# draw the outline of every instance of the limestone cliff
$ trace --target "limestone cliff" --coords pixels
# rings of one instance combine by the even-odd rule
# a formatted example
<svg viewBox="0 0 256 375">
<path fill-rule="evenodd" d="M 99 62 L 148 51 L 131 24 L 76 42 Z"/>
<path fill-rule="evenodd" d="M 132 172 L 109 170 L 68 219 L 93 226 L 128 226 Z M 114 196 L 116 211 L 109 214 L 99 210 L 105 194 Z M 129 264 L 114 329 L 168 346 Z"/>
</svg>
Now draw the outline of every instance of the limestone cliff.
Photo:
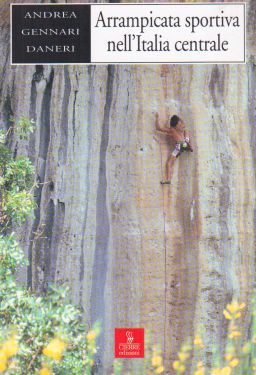
<svg viewBox="0 0 256 375">
<path fill-rule="evenodd" d="M 38 208 L 34 216 L 19 233 L 31 263 L 26 275 L 22 273 L 19 278 L 37 291 L 43 291 L 50 282 L 69 281 L 72 299 L 83 306 L 85 319 L 89 323 L 99 318 L 104 325 L 100 342 L 101 348 L 102 374 L 109 374 L 113 357 L 113 327 L 144 327 L 152 330 L 152 340 L 163 345 L 167 369 L 166 374 L 172 374 L 171 361 L 185 337 L 193 334 L 196 326 L 202 323 L 206 332 L 206 355 L 210 356 L 212 343 L 224 344 L 227 326 L 221 310 L 235 295 L 248 304 L 255 281 L 255 243 L 256 205 L 255 201 L 256 125 L 255 11 L 255 1 L 247 1 L 248 19 L 247 65 L 175 65 L 65 66 L 29 66 L 9 67 L 8 2 L 2 2 L 1 9 L 0 57 L 1 61 L 1 126 L 7 129 L 10 124 L 10 117 L 28 116 L 36 120 L 36 130 L 28 142 L 12 139 L 12 146 L 19 153 L 27 153 L 35 164 L 39 187 L 35 192 Z M 193 139 L 194 153 L 183 153 L 176 163 L 171 187 L 161 187 L 165 161 L 173 145 L 163 136 L 155 131 L 155 111 L 159 112 L 161 124 L 166 123 L 171 114 L 179 114 L 185 121 Z M 35 73 L 43 73 L 46 79 L 39 84 L 35 78 Z M 249 320 L 244 318 L 244 330 L 249 328 Z"/>
</svg>

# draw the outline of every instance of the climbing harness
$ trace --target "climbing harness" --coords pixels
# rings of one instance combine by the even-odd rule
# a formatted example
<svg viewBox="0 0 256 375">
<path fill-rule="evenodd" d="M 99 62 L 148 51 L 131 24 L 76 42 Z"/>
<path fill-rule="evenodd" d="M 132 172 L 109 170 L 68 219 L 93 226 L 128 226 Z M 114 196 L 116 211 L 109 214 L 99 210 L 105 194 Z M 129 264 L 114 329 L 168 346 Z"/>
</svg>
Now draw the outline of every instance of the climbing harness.
<svg viewBox="0 0 256 375">
<path fill-rule="evenodd" d="M 184 151 L 191 151 L 191 148 L 189 142 L 189 137 L 185 137 L 184 140 L 176 142 L 175 147 L 172 153 L 172 156 L 177 157 Z"/>
</svg>

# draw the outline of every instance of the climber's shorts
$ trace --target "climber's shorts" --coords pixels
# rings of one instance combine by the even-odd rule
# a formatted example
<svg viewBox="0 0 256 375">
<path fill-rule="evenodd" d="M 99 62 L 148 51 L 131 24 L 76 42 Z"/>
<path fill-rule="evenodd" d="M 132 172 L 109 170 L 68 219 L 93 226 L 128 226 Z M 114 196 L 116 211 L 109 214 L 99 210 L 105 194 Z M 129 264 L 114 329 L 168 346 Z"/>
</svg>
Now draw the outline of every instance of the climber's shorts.
<svg viewBox="0 0 256 375">
<path fill-rule="evenodd" d="M 185 142 L 179 142 L 175 144 L 175 147 L 171 155 L 175 157 L 177 157 L 184 151 L 188 149 L 188 145 L 187 142 L 183 141 Z"/>
</svg>

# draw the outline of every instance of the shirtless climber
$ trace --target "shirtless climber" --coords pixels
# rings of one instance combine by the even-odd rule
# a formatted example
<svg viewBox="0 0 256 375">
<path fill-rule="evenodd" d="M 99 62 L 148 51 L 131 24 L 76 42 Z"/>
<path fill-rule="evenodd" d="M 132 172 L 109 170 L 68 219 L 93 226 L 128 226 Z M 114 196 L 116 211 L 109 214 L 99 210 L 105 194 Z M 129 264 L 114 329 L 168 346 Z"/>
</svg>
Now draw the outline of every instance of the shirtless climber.
<svg viewBox="0 0 256 375">
<path fill-rule="evenodd" d="M 165 180 L 161 181 L 161 184 L 170 184 L 173 172 L 173 166 L 175 161 L 180 154 L 184 151 L 189 151 L 193 152 L 193 148 L 192 148 L 189 135 L 185 128 L 185 125 L 182 119 L 180 119 L 177 115 L 173 115 L 170 120 L 170 127 L 165 127 L 161 128 L 159 124 L 159 116 L 156 112 L 156 130 L 168 135 L 171 139 L 175 141 L 175 148 L 169 156 L 166 163 L 165 176 Z"/>
</svg>

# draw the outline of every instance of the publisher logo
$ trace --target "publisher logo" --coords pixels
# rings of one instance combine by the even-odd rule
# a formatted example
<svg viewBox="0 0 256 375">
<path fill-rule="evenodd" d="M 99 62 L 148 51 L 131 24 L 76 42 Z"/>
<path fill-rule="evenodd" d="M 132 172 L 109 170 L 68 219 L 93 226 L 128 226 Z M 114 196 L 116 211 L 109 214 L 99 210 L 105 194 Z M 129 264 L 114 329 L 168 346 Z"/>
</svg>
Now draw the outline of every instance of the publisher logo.
<svg viewBox="0 0 256 375">
<path fill-rule="evenodd" d="M 144 328 L 115 328 L 115 358 L 144 358 Z"/>
</svg>

